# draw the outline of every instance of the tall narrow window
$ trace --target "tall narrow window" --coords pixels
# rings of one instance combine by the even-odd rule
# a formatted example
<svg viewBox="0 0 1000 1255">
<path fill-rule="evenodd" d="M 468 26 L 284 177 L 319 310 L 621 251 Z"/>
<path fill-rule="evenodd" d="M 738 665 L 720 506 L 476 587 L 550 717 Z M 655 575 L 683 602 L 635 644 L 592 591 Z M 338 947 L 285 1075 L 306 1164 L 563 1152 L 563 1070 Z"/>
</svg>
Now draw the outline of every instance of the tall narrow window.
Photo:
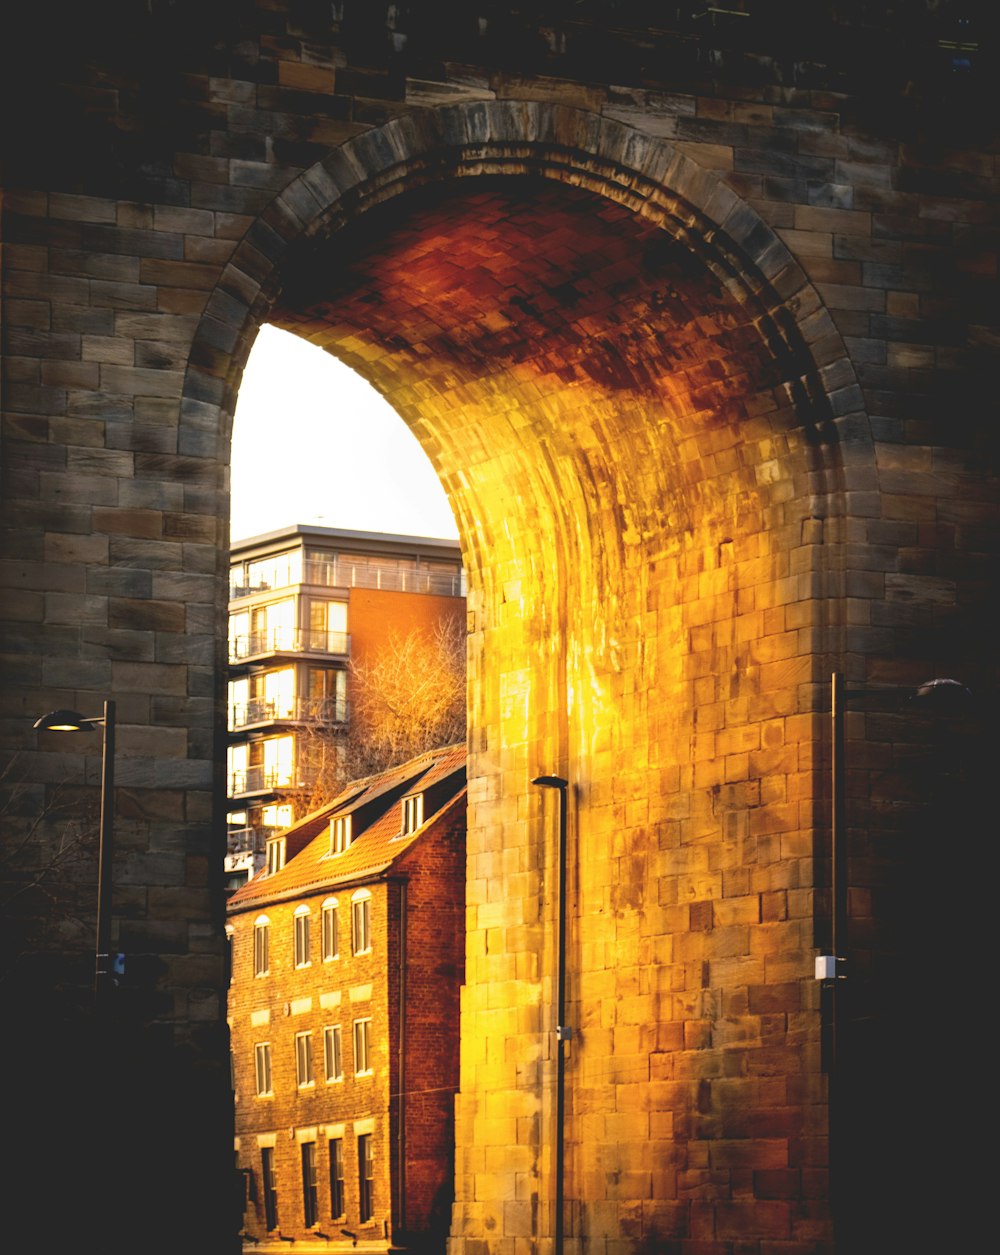
<svg viewBox="0 0 1000 1255">
<path fill-rule="evenodd" d="M 294 920 L 294 962 L 296 967 L 304 967 L 310 964 L 310 909 L 306 906 L 300 906 L 295 909 Z"/>
<path fill-rule="evenodd" d="M 274 1231 L 278 1225 L 278 1207 L 277 1188 L 275 1172 L 274 1147 L 261 1147 L 262 1181 L 265 1211 L 265 1220 L 267 1231 Z"/>
<path fill-rule="evenodd" d="M 355 955 L 367 952 L 371 949 L 370 928 L 370 893 L 366 890 L 362 890 L 352 896 L 352 948 Z"/>
<path fill-rule="evenodd" d="M 374 1176 L 373 1139 L 372 1134 L 363 1134 L 358 1137 L 359 1191 L 359 1219 L 362 1224 L 372 1219 L 373 1213 L 373 1198 Z"/>
<path fill-rule="evenodd" d="M 257 1043 L 255 1049 L 256 1091 L 258 1096 L 268 1096 L 272 1094 L 271 1058 L 271 1048 L 270 1043 Z"/>
<path fill-rule="evenodd" d="M 260 976 L 267 975 L 269 970 L 269 919 L 265 916 L 261 916 L 256 919 L 254 927 L 254 976 Z"/>
<path fill-rule="evenodd" d="M 286 841 L 284 837 L 277 837 L 267 840 L 266 845 L 267 875 L 272 875 L 281 870 L 285 865 L 286 849 Z"/>
<path fill-rule="evenodd" d="M 339 955 L 339 940 L 338 903 L 336 898 L 330 898 L 323 902 L 321 919 L 322 927 L 322 955 L 324 961 L 336 959 Z"/>
<path fill-rule="evenodd" d="M 296 1081 L 299 1088 L 307 1087 L 314 1084 L 314 1079 L 312 1057 L 312 1032 L 302 1032 L 295 1034 Z"/>
<path fill-rule="evenodd" d="M 324 1049 L 326 1082 L 339 1081 L 343 1079 L 342 1046 L 341 1025 L 334 1025 L 324 1028 Z"/>
<path fill-rule="evenodd" d="M 372 1070 L 370 1047 L 370 1037 L 371 1019 L 363 1019 L 354 1021 L 354 1051 L 355 1075 L 369 1074 Z"/>
<path fill-rule="evenodd" d="M 350 847 L 352 836 L 351 814 L 333 817 L 330 826 L 330 853 L 335 856 L 343 853 Z"/>
<path fill-rule="evenodd" d="M 344 1160 L 342 1139 L 337 1138 L 329 1140 L 330 1175 L 331 1218 L 336 1219 L 342 1218 L 345 1214 Z"/>
<path fill-rule="evenodd" d="M 402 814 L 403 820 L 402 831 L 404 835 L 414 831 L 423 823 L 423 793 L 406 796 L 402 802 Z"/>
<path fill-rule="evenodd" d="M 318 1221 L 317 1165 L 316 1160 L 316 1144 L 312 1142 L 302 1142 L 301 1147 L 301 1158 L 304 1212 L 304 1223 L 307 1228 L 314 1226 Z"/>
</svg>

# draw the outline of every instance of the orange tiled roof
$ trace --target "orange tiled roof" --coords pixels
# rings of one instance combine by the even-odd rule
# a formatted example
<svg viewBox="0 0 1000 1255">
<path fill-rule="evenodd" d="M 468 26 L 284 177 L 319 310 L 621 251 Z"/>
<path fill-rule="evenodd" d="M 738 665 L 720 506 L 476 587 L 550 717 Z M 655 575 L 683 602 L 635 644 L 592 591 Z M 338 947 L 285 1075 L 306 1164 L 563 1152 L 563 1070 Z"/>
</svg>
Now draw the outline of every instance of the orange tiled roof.
<svg viewBox="0 0 1000 1255">
<path fill-rule="evenodd" d="M 464 744 L 429 751 L 399 766 L 350 784 L 332 801 L 288 828 L 285 833 L 287 845 L 299 852 L 290 855 L 284 867 L 272 875 L 262 871 L 233 894 L 226 907 L 230 914 L 259 907 L 262 903 L 298 897 L 330 887 L 377 876 L 389 870 L 433 822 L 440 818 L 465 791 L 464 776 L 466 749 Z M 432 786 L 461 771 L 463 780 L 432 814 L 425 813 L 421 826 L 402 837 L 400 798 L 412 792 L 425 792 Z M 330 856 L 329 824 L 332 816 L 352 814 L 384 797 L 384 808 L 342 854 Z"/>
</svg>

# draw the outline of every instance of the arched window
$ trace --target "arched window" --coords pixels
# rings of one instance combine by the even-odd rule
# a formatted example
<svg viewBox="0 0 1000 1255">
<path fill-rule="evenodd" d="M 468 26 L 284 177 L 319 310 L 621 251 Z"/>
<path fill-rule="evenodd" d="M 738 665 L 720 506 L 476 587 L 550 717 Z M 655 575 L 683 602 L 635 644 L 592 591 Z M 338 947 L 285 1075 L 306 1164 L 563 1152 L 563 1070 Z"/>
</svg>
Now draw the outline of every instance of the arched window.
<svg viewBox="0 0 1000 1255">
<path fill-rule="evenodd" d="M 300 905 L 294 911 L 294 962 L 296 967 L 303 967 L 310 964 L 310 910 L 308 906 Z"/>
<path fill-rule="evenodd" d="M 262 976 L 269 973 L 269 937 L 270 921 L 266 915 L 262 915 L 255 920 L 254 929 L 254 976 Z"/>
<path fill-rule="evenodd" d="M 321 912 L 322 936 L 322 957 L 325 962 L 339 957 L 339 938 L 338 901 L 334 896 L 323 901 Z"/>
<path fill-rule="evenodd" d="M 352 950 L 355 955 L 369 952 L 371 948 L 370 919 L 370 905 L 371 895 L 368 890 L 359 890 L 352 897 Z"/>
</svg>

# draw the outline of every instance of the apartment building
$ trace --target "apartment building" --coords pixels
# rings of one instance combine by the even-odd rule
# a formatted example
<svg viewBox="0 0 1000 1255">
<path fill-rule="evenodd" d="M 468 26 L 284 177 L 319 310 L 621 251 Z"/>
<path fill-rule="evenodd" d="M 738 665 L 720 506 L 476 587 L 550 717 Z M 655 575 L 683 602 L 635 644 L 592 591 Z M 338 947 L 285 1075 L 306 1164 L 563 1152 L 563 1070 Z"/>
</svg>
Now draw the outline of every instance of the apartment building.
<svg viewBox="0 0 1000 1255">
<path fill-rule="evenodd" d="M 236 542 L 231 551 L 229 606 L 228 758 L 227 767 L 228 833 L 226 872 L 230 888 L 238 887 L 263 865 L 268 835 L 295 822 L 308 807 L 319 766 L 316 753 L 336 753 L 336 738 L 316 738 L 316 730 L 346 732 L 350 719 L 350 661 L 380 650 L 392 637 L 458 614 L 464 618 L 465 585 L 459 545 L 453 541 L 297 525 Z"/>
<path fill-rule="evenodd" d="M 314 1251 L 442 1250 L 450 1216 L 453 1182 L 454 1096 L 458 1085 L 459 999 L 464 973 L 466 758 L 464 746 L 450 746 L 349 786 L 331 803 L 269 840 L 267 868 L 231 896 L 227 908 L 233 970 L 228 1007 L 235 1097 L 236 1165 L 243 1178 L 244 1249 Z"/>
</svg>

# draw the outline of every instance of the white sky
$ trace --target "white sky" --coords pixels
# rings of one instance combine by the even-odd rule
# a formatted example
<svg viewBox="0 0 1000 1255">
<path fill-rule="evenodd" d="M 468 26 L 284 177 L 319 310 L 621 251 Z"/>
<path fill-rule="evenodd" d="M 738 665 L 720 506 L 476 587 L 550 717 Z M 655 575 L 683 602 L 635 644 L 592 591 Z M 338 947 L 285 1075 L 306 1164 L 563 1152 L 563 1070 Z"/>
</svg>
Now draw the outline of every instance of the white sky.
<svg viewBox="0 0 1000 1255">
<path fill-rule="evenodd" d="M 265 324 L 260 331 L 249 356 L 238 398 L 233 429 L 231 535 L 234 541 L 289 525 L 307 524 L 432 537 L 458 538 L 454 520 L 437 476 L 416 439 L 395 412 L 363 379 L 323 350 L 287 332 Z"/>
</svg>

